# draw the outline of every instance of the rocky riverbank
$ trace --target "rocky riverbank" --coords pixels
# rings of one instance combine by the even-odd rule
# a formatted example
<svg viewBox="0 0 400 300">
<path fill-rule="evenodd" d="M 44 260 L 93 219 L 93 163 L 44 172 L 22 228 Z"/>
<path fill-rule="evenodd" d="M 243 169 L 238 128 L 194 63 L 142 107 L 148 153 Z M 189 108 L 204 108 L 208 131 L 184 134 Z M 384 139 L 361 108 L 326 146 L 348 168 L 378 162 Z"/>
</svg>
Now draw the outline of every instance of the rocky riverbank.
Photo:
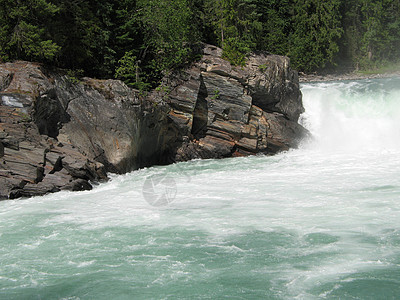
<svg viewBox="0 0 400 300">
<path fill-rule="evenodd" d="M 299 73 L 299 83 L 308 82 L 317 82 L 330 81 L 353 80 L 368 79 L 393 77 L 394 76 L 400 76 L 400 71 L 395 72 L 389 72 L 373 74 L 365 74 L 357 72 L 340 73 L 324 74 L 325 75 L 319 74 L 311 74 Z"/>
<path fill-rule="evenodd" d="M 71 78 L 59 71 L 52 71 L 38 64 L 23 62 L 0 64 L 0 199 L 35 196 L 62 190 L 83 190 L 92 188 L 92 183 L 107 180 L 107 172 L 124 173 L 143 167 L 159 164 L 165 164 L 197 158 L 219 158 L 263 153 L 269 155 L 295 147 L 308 133 L 297 121 L 303 109 L 297 73 L 290 68 L 289 58 L 265 54 L 251 55 L 245 67 L 233 67 L 221 57 L 222 49 L 206 44 L 202 59 L 185 70 L 167 75 L 160 86 L 147 95 L 131 89 L 120 81 L 85 78 L 78 80 Z"/>
</svg>

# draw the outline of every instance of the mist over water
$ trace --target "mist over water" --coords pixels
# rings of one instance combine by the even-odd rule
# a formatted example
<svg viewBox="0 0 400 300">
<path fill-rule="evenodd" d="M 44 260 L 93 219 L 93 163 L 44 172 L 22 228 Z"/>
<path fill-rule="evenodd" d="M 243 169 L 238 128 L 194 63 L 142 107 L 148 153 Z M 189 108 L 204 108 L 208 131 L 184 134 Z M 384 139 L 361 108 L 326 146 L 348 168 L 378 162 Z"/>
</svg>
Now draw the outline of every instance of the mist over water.
<svg viewBox="0 0 400 300">
<path fill-rule="evenodd" d="M 400 150 L 400 78 L 385 79 L 375 79 L 350 82 L 345 81 L 340 82 L 303 85 L 302 89 L 306 109 L 306 113 L 302 115 L 304 125 L 313 133 L 317 141 L 319 149 L 330 152 L 334 151 L 359 152 L 379 150 Z"/>
<path fill-rule="evenodd" d="M 0 298 L 11 299 L 248 299 L 349 299 L 396 299 L 400 292 L 400 77 L 374 80 L 305 84 L 302 88 L 305 110 L 301 122 L 312 132 L 314 139 L 304 143 L 301 148 L 269 157 L 263 156 L 218 160 L 200 160 L 172 165 L 148 168 L 112 178 L 111 182 L 99 185 L 93 191 L 73 193 L 64 192 L 25 200 L 0 202 Z"/>
</svg>

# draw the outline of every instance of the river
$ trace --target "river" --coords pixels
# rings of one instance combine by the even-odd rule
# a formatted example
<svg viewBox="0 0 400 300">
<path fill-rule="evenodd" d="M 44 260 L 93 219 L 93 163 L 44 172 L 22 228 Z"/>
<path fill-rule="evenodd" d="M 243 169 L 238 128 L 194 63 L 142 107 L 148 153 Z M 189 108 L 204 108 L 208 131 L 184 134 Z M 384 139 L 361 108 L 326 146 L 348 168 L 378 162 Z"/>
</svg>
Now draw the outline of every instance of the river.
<svg viewBox="0 0 400 300">
<path fill-rule="evenodd" d="M 166 166 L 157 166 L 118 176 L 88 192 L 62 192 L 41 197 L 0 202 L 0 299 L 294 299 L 396 299 L 400 294 L 400 78 L 387 78 L 302 84 L 305 111 L 300 120 L 312 133 L 315 139 L 304 142 L 300 148 L 272 156 L 258 156 L 217 160 L 198 160 Z"/>
</svg>

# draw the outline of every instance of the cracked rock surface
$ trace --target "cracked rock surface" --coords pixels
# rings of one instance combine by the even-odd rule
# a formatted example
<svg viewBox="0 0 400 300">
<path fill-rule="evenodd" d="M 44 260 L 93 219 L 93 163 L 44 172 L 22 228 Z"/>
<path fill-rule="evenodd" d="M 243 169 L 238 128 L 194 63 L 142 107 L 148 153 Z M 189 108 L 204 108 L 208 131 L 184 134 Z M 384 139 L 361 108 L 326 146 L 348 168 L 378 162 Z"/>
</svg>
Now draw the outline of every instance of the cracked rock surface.
<svg viewBox="0 0 400 300">
<path fill-rule="evenodd" d="M 162 99 L 171 106 L 170 116 L 179 127 L 181 132 L 184 136 L 182 144 L 176 149 L 174 161 L 183 161 L 198 158 L 220 158 L 234 156 L 252 155 L 257 153 L 272 154 L 298 146 L 300 141 L 309 134 L 302 126 L 297 123 L 300 115 L 304 111 L 297 72 L 291 70 L 289 59 L 285 57 L 260 53 L 251 55 L 244 67 L 235 67 L 222 58 L 222 49 L 209 45 L 205 45 L 203 58 L 187 70 L 172 74 L 164 79 L 163 85 L 159 90 L 166 90 L 162 96 L 159 91 L 150 96 L 155 100 Z"/>
<path fill-rule="evenodd" d="M 51 71 L 38 64 L 20 61 L 0 65 L 0 199 L 36 196 L 63 190 L 88 190 L 92 188 L 92 183 L 107 180 L 107 172 L 122 173 L 157 164 L 165 164 L 199 158 L 219 158 L 263 153 L 269 155 L 297 146 L 308 133 L 297 121 L 303 109 L 297 73 L 290 68 L 289 58 L 264 54 L 251 55 L 245 67 L 234 67 L 222 58 L 222 49 L 209 45 L 205 45 L 203 58 L 185 70 L 170 74 L 164 78 L 160 86 L 145 97 L 118 80 L 98 80 L 85 77 L 78 82 L 58 71 Z"/>
</svg>

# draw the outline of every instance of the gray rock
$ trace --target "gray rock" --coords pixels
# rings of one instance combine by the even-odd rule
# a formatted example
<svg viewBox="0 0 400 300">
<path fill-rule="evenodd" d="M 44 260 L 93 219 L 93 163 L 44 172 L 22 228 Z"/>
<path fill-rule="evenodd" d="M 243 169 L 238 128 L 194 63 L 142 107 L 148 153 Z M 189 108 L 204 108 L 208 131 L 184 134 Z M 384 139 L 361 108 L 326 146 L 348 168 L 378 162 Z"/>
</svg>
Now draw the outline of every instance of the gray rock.
<svg viewBox="0 0 400 300">
<path fill-rule="evenodd" d="M 88 188 L 89 180 L 97 181 L 106 179 L 106 173 L 97 162 L 91 161 L 68 142 L 62 147 L 57 146 L 58 142 L 53 137 L 57 134 L 51 134 L 55 123 L 51 119 L 52 113 L 56 114 L 61 108 L 58 104 L 54 102 L 47 106 L 42 103 L 41 111 L 45 112 L 41 117 L 42 123 L 36 122 L 40 125 L 44 123 L 42 119 L 46 119 L 48 126 L 44 133 L 40 131 L 35 121 L 39 120 L 36 110 L 38 102 L 52 94 L 53 87 L 50 79 L 43 75 L 39 66 L 27 63 L 1 64 L 0 71 L 11 69 L 14 75 L 6 88 L 0 95 L 10 97 L 23 105 L 13 105 L 12 101 L 0 102 L 0 199 L 36 196 L 60 190 L 71 185 L 71 189 L 77 190 L 80 186 L 83 190 Z M 62 163 L 62 159 L 67 157 L 77 165 L 68 166 L 69 171 Z M 40 82 L 39 87 L 50 88 L 42 93 L 36 94 L 38 86 L 37 82 Z M 70 185 L 77 180 L 82 183 Z M 83 179 L 88 184 L 82 184 Z M 81 177 L 76 175 L 81 173 Z"/>
<path fill-rule="evenodd" d="M 298 73 L 290 69 L 290 60 L 286 57 L 274 55 L 258 54 L 260 55 L 251 55 L 246 66 L 248 71 L 247 80 L 250 94 L 253 99 L 253 104 L 268 112 L 277 112 L 282 114 L 290 120 L 297 122 L 300 114 L 304 112 L 299 84 Z"/>
<path fill-rule="evenodd" d="M 170 109 L 163 104 L 147 103 L 140 104 L 145 100 L 139 98 L 138 94 L 131 90 L 124 83 L 109 80 L 105 81 L 85 81 L 81 84 L 67 90 L 62 87 L 66 78 L 59 78 L 56 87 L 58 99 L 68 116 L 68 122 L 63 123 L 59 133 L 66 141 L 71 143 L 82 153 L 92 160 L 100 162 L 105 166 L 107 172 L 123 173 L 154 164 L 163 162 L 163 156 L 175 139 L 178 131 L 170 120 L 167 113 Z"/>
<path fill-rule="evenodd" d="M 251 55 L 245 67 L 235 67 L 222 58 L 222 50 L 206 44 L 203 58 L 185 70 L 172 73 L 165 77 L 160 86 L 145 97 L 118 80 L 99 80 L 84 78 L 79 82 L 73 82 L 60 72 L 44 71 L 41 65 L 25 62 L 0 64 L 0 169 L 0 199 L 36 196 L 63 190 L 88 190 L 92 188 L 90 182 L 107 181 L 107 172 L 124 173 L 143 167 L 199 158 L 220 158 L 260 153 L 273 154 L 296 146 L 309 133 L 296 122 L 303 109 L 297 73 L 290 68 L 289 58 L 265 54 Z"/>
<path fill-rule="evenodd" d="M 169 94 L 152 93 L 151 98 L 155 103 L 162 98 L 172 107 L 171 118 L 178 126 L 182 137 L 182 142 L 175 152 L 174 162 L 196 158 L 217 158 L 233 156 L 248 155 L 259 153 L 272 154 L 298 146 L 300 140 L 307 135 L 307 131 L 297 124 L 298 117 L 304 110 L 299 85 L 297 73 L 290 68 L 290 63 L 287 57 L 265 54 L 251 55 L 245 67 L 235 67 L 222 58 L 222 50 L 214 46 L 206 45 L 204 49 L 204 56 L 200 61 L 184 72 L 174 73 L 165 78 L 163 84 L 158 90 L 168 90 Z"/>
</svg>

